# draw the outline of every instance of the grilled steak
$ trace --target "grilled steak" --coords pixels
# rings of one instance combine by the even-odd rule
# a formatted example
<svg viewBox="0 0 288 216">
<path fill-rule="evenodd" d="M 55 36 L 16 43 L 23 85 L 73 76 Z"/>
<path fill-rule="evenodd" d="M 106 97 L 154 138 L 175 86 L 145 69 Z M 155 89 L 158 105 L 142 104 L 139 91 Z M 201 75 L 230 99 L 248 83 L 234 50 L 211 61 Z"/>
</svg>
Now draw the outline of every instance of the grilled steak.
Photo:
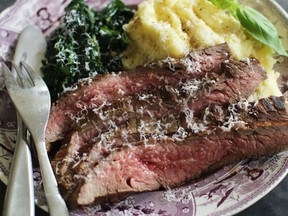
<svg viewBox="0 0 288 216">
<path fill-rule="evenodd" d="M 177 186 L 197 177 L 218 164 L 223 165 L 246 158 L 273 154 L 287 147 L 288 133 L 288 119 L 287 106 L 283 97 L 273 97 L 266 99 L 262 99 L 255 103 L 250 103 L 243 101 L 230 105 L 211 105 L 206 108 L 204 113 L 198 117 L 194 117 L 193 122 L 202 130 L 195 132 L 181 121 L 177 122 L 177 132 L 168 131 L 165 135 L 142 137 L 140 132 L 128 134 L 128 139 L 120 132 L 125 129 L 121 128 L 102 144 L 95 142 L 90 150 L 95 149 L 99 151 L 91 151 L 90 154 L 95 154 L 94 157 L 100 159 L 95 163 L 89 164 L 83 173 L 83 169 L 77 169 L 86 159 L 82 158 L 74 164 L 77 171 L 74 176 L 74 187 L 67 187 L 72 190 L 65 190 L 65 185 L 62 185 L 63 195 L 70 206 L 85 205 L 92 203 L 100 203 L 104 201 L 114 201 L 130 193 L 156 190 L 160 188 L 168 188 Z M 113 140 L 121 140 L 118 142 L 113 144 Z M 98 158 L 100 154 L 102 158 Z"/>
<path fill-rule="evenodd" d="M 140 67 L 132 71 L 126 71 L 116 75 L 114 74 L 101 76 L 99 75 L 94 78 L 82 82 L 77 85 L 74 90 L 69 91 L 62 95 L 56 103 L 52 107 L 50 116 L 46 131 L 46 137 L 47 149 L 50 150 L 50 143 L 63 139 L 68 131 L 77 126 L 77 123 L 85 116 L 87 112 L 100 107 L 105 104 L 108 104 L 126 96 L 149 91 L 168 85 L 174 85 L 184 80 L 204 77 L 208 71 L 216 71 L 220 69 L 221 63 L 230 58 L 230 53 L 227 44 L 221 44 L 221 45 L 201 50 L 192 51 L 188 56 L 181 60 L 168 59 L 157 64 L 144 67 Z"/>
<path fill-rule="evenodd" d="M 248 96 L 253 92 L 261 81 L 265 78 L 265 74 L 261 65 L 256 59 L 251 59 L 249 63 L 231 60 L 222 64 L 222 68 L 224 72 L 219 75 L 214 73 L 209 74 L 210 78 L 206 77 L 201 80 L 196 79 L 181 83 L 175 86 L 166 86 L 162 89 L 158 89 L 143 95 L 140 94 L 119 99 L 118 103 L 103 107 L 97 110 L 97 114 L 92 115 L 93 119 L 87 119 L 82 127 L 78 128 L 67 136 L 60 150 L 56 155 L 51 165 L 57 170 L 56 176 L 59 182 L 64 182 L 65 187 L 73 185 L 73 179 L 75 162 L 80 158 L 84 158 L 91 163 L 96 163 L 94 159 L 89 157 L 90 145 L 94 144 L 99 134 L 104 133 L 110 129 L 116 128 L 124 124 L 129 125 L 128 134 L 136 130 L 134 129 L 141 126 L 134 125 L 141 120 L 146 119 L 151 122 L 154 118 L 155 124 L 160 121 L 171 124 L 171 120 L 183 118 L 185 123 L 182 127 L 191 129 L 193 126 L 192 118 L 209 105 L 216 104 L 230 104 Z M 100 152 L 101 146 L 97 149 L 92 150 Z M 179 128 L 174 127 L 173 132 Z M 171 127 L 164 130 L 172 130 Z M 100 159 L 103 156 L 99 155 Z M 95 153 L 92 157 L 95 157 Z"/>
<path fill-rule="evenodd" d="M 261 100 L 257 103 L 248 103 L 246 99 L 266 77 L 265 70 L 256 58 L 239 61 L 232 60 L 226 43 L 222 45 L 192 52 L 184 58 L 179 60 L 168 58 L 160 62 L 117 74 L 99 76 L 79 83 L 74 90 L 66 92 L 53 106 L 46 133 L 48 151 L 50 142 L 63 139 L 61 147 L 51 162 L 62 194 L 70 207 L 118 200 L 130 193 L 148 191 L 178 186 L 220 166 L 245 158 L 270 154 L 281 150 L 286 147 L 288 116 L 284 99 L 273 97 Z M 274 131 L 279 131 L 276 138 Z"/>
</svg>

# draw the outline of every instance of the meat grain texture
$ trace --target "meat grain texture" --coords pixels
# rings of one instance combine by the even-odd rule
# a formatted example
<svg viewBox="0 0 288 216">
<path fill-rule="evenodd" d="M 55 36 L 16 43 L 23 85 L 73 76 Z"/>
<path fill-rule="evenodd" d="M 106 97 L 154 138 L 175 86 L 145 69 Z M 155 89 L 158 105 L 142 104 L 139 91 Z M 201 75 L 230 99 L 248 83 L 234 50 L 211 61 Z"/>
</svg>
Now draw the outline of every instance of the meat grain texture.
<svg viewBox="0 0 288 216">
<path fill-rule="evenodd" d="M 142 67 L 129 71 L 124 71 L 119 74 L 115 74 L 99 75 L 92 79 L 88 79 L 79 83 L 74 87 L 76 90 L 69 91 L 63 94 L 56 103 L 52 105 L 51 112 L 46 131 L 46 137 L 47 149 L 50 150 L 50 144 L 56 141 L 64 138 L 65 134 L 72 128 L 85 116 L 87 111 L 94 110 L 123 98 L 123 97 L 149 91 L 169 85 L 173 85 L 177 84 L 183 80 L 194 78 L 200 78 L 205 76 L 208 71 L 219 70 L 222 62 L 229 59 L 230 55 L 229 46 L 225 43 L 222 45 L 192 52 L 180 61 L 172 59 L 169 59 L 159 62 L 160 66 L 156 65 L 154 66 Z"/>
<path fill-rule="evenodd" d="M 217 46 L 201 50 L 195 50 L 182 59 L 168 59 L 116 75 L 98 76 L 92 79 L 79 83 L 76 89 L 65 93 L 53 106 L 47 130 L 47 148 L 53 147 L 53 141 L 62 141 L 60 149 L 52 160 L 52 165 L 64 199 L 71 208 L 92 203 L 115 202 L 132 193 L 175 187 L 183 184 L 221 166 L 247 158 L 272 154 L 286 148 L 288 120 L 286 103 L 283 97 L 272 97 L 248 104 L 247 99 L 267 76 L 265 70 L 257 59 L 249 59 L 238 61 L 232 59 L 227 44 Z"/>
<path fill-rule="evenodd" d="M 90 175 L 82 182 L 78 184 L 72 196 L 69 197 L 68 202 L 71 206 L 88 204 L 92 202 L 100 203 L 104 201 L 116 201 L 130 193 L 156 190 L 160 188 L 168 189 L 177 186 L 197 177 L 211 169 L 220 166 L 217 164 L 225 165 L 245 158 L 258 157 L 262 155 L 271 155 L 286 148 L 288 136 L 287 132 L 288 126 L 288 117 L 286 109 L 280 109 L 275 107 L 272 100 L 284 100 L 283 99 L 275 99 L 260 100 L 259 105 L 252 111 L 260 115 L 266 113 L 264 119 L 250 119 L 246 112 L 242 113 L 245 117 L 241 120 L 246 122 L 244 127 L 233 129 L 229 132 L 220 132 L 216 134 L 217 129 L 213 126 L 210 130 L 216 130 L 209 135 L 196 136 L 190 135 L 181 141 L 166 138 L 155 141 L 154 139 L 147 140 L 148 145 L 138 144 L 131 148 L 125 148 L 119 152 L 114 152 L 96 166 L 91 167 Z M 266 114 L 270 112 L 274 116 L 272 121 L 267 119 Z M 271 111 L 265 107 L 264 103 L 271 103 Z M 282 115 L 277 112 L 284 112 Z"/>
</svg>

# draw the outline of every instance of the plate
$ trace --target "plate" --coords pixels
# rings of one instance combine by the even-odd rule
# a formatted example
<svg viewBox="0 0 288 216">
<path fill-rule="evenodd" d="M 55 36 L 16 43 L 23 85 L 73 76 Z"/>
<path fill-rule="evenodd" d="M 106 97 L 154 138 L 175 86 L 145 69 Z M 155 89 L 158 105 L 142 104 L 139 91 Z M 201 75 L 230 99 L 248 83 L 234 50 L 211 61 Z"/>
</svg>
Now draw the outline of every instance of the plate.
<svg viewBox="0 0 288 216">
<path fill-rule="evenodd" d="M 137 194 L 129 197 L 125 200 L 114 205 L 106 204 L 99 206 L 90 206 L 80 210 L 74 210 L 70 212 L 73 216 L 88 215 L 183 215 L 229 215 L 237 213 L 251 205 L 267 194 L 285 177 L 288 172 L 288 149 L 271 157 L 262 157 L 256 160 L 246 160 L 236 164 L 232 164 L 181 187 L 171 190 Z M 18 0 L 14 5 L 0 14 L 0 60 L 6 60 L 11 59 L 17 38 L 19 34 L 26 25 L 34 24 L 40 27 L 43 31 L 45 35 L 49 35 L 57 26 L 61 17 L 64 13 L 64 9 L 70 1 L 65 0 L 31 0 L 27 1 L 23 0 Z M 9 170 L 11 164 L 16 138 L 16 118 L 15 111 L 5 91 L 2 78 L 0 78 L 0 179 L 7 185 Z M 288 16 L 285 12 L 275 1 L 269 0 L 256 1 L 242 0 L 242 2 L 255 8 L 268 17 L 276 26 L 283 41 L 284 47 L 288 48 Z M 41 176 L 39 170 L 35 167 L 34 172 L 36 203 L 39 207 L 47 210 L 46 203 L 41 184 Z M 284 74 L 288 67 L 288 62 L 287 58 L 279 59 L 274 69 L 282 74 L 281 78 L 285 78 L 286 74 Z M 96 1 L 88 0 L 88 4 L 98 9 L 102 8 L 109 3 L 107 0 L 100 0 Z M 140 2 L 139 0 L 126 0 L 125 3 L 129 5 L 134 5 Z"/>
</svg>

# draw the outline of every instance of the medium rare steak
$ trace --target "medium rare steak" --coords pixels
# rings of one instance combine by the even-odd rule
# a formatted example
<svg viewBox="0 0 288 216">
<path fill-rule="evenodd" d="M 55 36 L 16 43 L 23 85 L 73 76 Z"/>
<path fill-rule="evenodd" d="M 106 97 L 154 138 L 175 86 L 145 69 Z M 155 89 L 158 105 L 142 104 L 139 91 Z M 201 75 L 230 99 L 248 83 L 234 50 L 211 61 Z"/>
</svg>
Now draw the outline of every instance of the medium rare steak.
<svg viewBox="0 0 288 216">
<path fill-rule="evenodd" d="M 61 147 L 51 162 L 54 171 L 63 197 L 71 207 L 107 201 L 115 201 L 128 194 L 135 192 L 148 191 L 178 186 L 218 166 L 244 158 L 258 155 L 255 149 L 248 145 L 254 145 L 257 140 L 261 142 L 264 150 L 259 155 L 266 154 L 272 149 L 276 151 L 285 147 L 283 140 L 278 137 L 279 149 L 269 143 L 259 132 L 269 130 L 275 130 L 280 118 L 285 119 L 281 126 L 285 127 L 288 120 L 283 98 L 275 98 L 263 99 L 257 104 L 249 104 L 246 100 L 266 77 L 266 72 L 258 60 L 253 58 L 239 61 L 230 58 L 229 49 L 226 43 L 222 45 L 202 50 L 195 51 L 182 59 L 174 59 L 168 58 L 160 62 L 117 74 L 98 76 L 92 79 L 81 82 L 72 90 L 65 93 L 53 106 L 46 133 L 48 148 L 51 142 L 63 139 Z M 249 149 L 241 149 L 244 145 Z"/>
<path fill-rule="evenodd" d="M 199 128 L 201 124 L 204 129 L 196 133 L 179 121 L 178 127 L 183 129 L 181 134 L 169 131 L 164 136 L 152 137 L 145 137 L 137 136 L 133 133 L 129 134 L 130 139 L 121 138 L 121 148 L 112 148 L 110 154 L 105 155 L 96 164 L 92 164 L 86 169 L 85 174 L 81 173 L 81 168 L 74 176 L 75 187 L 70 187 L 71 191 L 63 189 L 62 193 L 71 207 L 93 203 L 100 203 L 104 201 L 114 201 L 130 193 L 156 190 L 160 188 L 169 188 L 177 186 L 197 177 L 218 164 L 222 165 L 247 158 L 273 154 L 286 148 L 288 144 L 288 119 L 287 106 L 283 97 L 271 97 L 267 99 L 262 99 L 257 102 L 249 103 L 245 99 L 230 105 L 211 105 L 206 108 L 202 115 L 192 119 Z M 119 140 L 116 133 L 107 141 L 114 141 L 113 136 Z M 100 152 L 94 151 L 96 157 Z M 107 148 L 108 143 L 101 147 Z M 81 163 L 75 163 L 76 168 Z"/>
<path fill-rule="evenodd" d="M 67 132 L 74 128 L 81 119 L 85 117 L 87 112 L 105 105 L 127 96 L 139 93 L 150 91 L 168 85 L 174 85 L 184 80 L 192 78 L 200 78 L 205 76 L 208 71 L 214 71 L 220 69 L 221 63 L 230 58 L 230 52 L 226 43 L 221 45 L 201 50 L 194 51 L 184 58 L 180 60 L 171 59 L 167 59 L 156 64 L 138 68 L 132 71 L 125 71 L 118 74 L 99 75 L 94 78 L 78 83 L 74 90 L 68 91 L 62 95 L 52 107 L 51 112 L 46 131 L 46 138 L 47 148 L 49 151 L 51 143 L 64 138 Z"/>
<path fill-rule="evenodd" d="M 125 97 L 108 106 L 104 106 L 86 120 L 82 126 L 73 131 L 64 139 L 63 144 L 58 152 L 52 162 L 52 166 L 57 168 L 56 176 L 59 182 L 65 182 L 64 185 L 72 185 L 75 165 L 74 161 L 78 161 L 78 158 L 84 158 L 91 163 L 95 163 L 95 154 L 90 159 L 90 146 L 94 143 L 98 136 L 112 128 L 116 128 L 124 124 L 129 126 L 128 133 L 134 130 L 141 125 L 136 126 L 135 123 L 145 119 L 150 122 L 153 117 L 156 125 L 158 121 L 166 121 L 179 119 L 180 115 L 184 116 L 184 121 L 188 124 L 183 127 L 193 127 L 192 117 L 212 104 L 217 104 L 221 105 L 233 103 L 240 100 L 242 97 L 246 98 L 253 92 L 262 80 L 266 77 L 263 68 L 256 59 L 251 59 L 249 63 L 245 62 L 230 60 L 222 64 L 222 71 L 220 75 L 216 73 L 209 73 L 209 76 L 200 80 L 196 79 L 192 79 L 174 86 L 166 86 L 162 89 L 155 90 L 146 94 L 141 94 Z M 97 149 L 92 151 L 100 151 L 101 146 Z"/>
</svg>

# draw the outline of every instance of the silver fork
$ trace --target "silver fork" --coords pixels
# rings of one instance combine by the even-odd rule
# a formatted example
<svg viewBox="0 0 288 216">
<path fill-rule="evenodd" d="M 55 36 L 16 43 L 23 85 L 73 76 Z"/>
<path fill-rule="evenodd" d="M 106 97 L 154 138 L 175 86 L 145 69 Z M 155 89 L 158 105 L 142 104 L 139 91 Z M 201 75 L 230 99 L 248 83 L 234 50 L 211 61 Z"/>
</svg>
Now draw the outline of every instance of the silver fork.
<svg viewBox="0 0 288 216">
<path fill-rule="evenodd" d="M 19 86 L 8 67 L 2 62 L 3 73 L 7 90 L 16 109 L 29 131 L 34 141 L 36 149 L 43 182 L 44 190 L 48 205 L 50 215 L 55 216 L 62 216 L 69 215 L 68 210 L 64 201 L 59 192 L 57 183 L 48 157 L 45 145 L 45 130 L 49 116 L 51 103 L 49 91 L 45 83 L 37 73 L 25 63 L 21 62 L 26 71 L 28 76 L 26 78 L 20 77 L 23 83 L 25 83 L 23 88 Z"/>
</svg>

